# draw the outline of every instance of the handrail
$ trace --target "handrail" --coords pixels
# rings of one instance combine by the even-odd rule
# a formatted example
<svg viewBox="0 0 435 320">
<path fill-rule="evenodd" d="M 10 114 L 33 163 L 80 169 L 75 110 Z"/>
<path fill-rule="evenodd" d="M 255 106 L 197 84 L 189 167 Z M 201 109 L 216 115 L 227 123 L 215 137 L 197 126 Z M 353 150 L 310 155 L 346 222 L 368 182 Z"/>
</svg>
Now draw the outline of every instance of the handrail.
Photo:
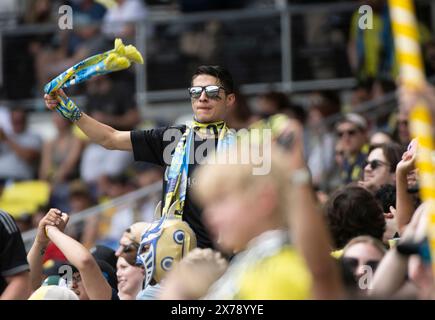
<svg viewBox="0 0 435 320">
<path fill-rule="evenodd" d="M 89 217 L 97 215 L 106 210 L 115 207 L 128 203 L 136 201 L 146 196 L 161 190 L 162 186 L 161 182 L 157 182 L 153 184 L 134 191 L 109 201 L 84 210 L 74 214 L 70 216 L 70 221 L 69 219 L 68 225 L 73 225 L 78 223 Z M 32 244 L 37 233 L 37 228 L 27 231 L 22 234 L 23 241 L 27 250 L 30 249 L 31 244 Z"/>
</svg>

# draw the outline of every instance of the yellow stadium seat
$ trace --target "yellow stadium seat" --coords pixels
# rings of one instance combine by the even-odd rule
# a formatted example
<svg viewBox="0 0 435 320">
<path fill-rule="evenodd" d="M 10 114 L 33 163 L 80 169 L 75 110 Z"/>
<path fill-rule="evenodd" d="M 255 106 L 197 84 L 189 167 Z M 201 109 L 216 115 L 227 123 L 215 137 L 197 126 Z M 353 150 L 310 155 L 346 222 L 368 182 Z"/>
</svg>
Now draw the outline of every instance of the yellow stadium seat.
<svg viewBox="0 0 435 320">
<path fill-rule="evenodd" d="M 0 198 L 0 208 L 10 214 L 15 218 L 19 218 L 20 214 L 27 213 L 33 214 L 37 210 L 39 206 L 48 204 L 50 193 L 50 184 L 44 181 L 26 181 L 24 182 L 16 182 L 5 188 L 1 197 Z"/>
</svg>

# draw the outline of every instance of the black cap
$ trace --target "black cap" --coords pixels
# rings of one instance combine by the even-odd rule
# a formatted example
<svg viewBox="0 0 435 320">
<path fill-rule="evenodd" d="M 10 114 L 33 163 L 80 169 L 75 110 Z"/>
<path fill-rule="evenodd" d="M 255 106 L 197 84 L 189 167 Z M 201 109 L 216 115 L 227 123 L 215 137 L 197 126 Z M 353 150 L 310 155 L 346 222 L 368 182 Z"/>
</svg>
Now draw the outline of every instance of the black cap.
<svg viewBox="0 0 435 320">
<path fill-rule="evenodd" d="M 96 246 L 90 249 L 90 251 L 93 256 L 96 260 L 102 260 L 106 262 L 116 270 L 117 256 L 116 258 L 115 252 L 114 250 L 106 246 L 100 245 L 96 245 Z"/>
<path fill-rule="evenodd" d="M 116 269 L 113 268 L 110 264 L 105 261 L 96 259 L 96 261 L 101 271 L 111 287 L 116 290 L 117 290 L 117 282 Z"/>
</svg>

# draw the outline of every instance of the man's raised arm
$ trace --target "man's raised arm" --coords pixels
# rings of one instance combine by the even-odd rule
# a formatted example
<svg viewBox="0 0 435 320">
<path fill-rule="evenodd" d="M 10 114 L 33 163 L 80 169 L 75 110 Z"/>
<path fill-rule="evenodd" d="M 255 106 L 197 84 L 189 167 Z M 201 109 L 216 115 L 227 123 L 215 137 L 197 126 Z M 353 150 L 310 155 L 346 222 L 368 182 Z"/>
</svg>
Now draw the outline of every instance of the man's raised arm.
<svg viewBox="0 0 435 320">
<path fill-rule="evenodd" d="M 59 104 L 58 112 L 65 118 L 75 123 L 91 140 L 107 149 L 114 150 L 119 150 L 132 151 L 132 146 L 130 136 L 130 131 L 119 131 L 94 119 L 82 112 L 80 110 L 74 102 L 66 96 L 62 89 L 61 89 L 53 95 L 45 95 L 44 97 L 47 108 L 53 111 Z"/>
</svg>

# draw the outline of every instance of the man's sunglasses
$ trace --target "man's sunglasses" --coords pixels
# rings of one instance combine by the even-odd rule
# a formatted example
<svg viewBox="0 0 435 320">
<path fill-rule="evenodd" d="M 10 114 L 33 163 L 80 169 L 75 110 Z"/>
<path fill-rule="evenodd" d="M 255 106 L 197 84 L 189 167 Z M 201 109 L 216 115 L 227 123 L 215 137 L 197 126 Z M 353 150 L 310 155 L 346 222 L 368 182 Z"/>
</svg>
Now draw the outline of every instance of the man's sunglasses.
<svg viewBox="0 0 435 320">
<path fill-rule="evenodd" d="M 337 131 L 337 135 L 341 138 L 342 137 L 346 134 L 350 136 L 353 136 L 359 131 L 354 129 L 353 130 L 349 130 Z"/>
<path fill-rule="evenodd" d="M 382 161 L 380 160 L 375 160 L 377 159 L 369 161 L 366 163 L 369 165 L 372 170 L 376 170 L 378 168 L 382 166 L 390 166 L 390 164 Z"/>
<path fill-rule="evenodd" d="M 225 88 L 221 86 L 214 85 L 211 85 L 207 86 L 195 86 L 188 88 L 189 93 L 191 98 L 195 98 L 195 99 L 199 98 L 204 90 L 208 98 L 215 98 L 219 96 L 219 90 L 222 89 L 225 91 Z"/>
<path fill-rule="evenodd" d="M 342 260 L 343 264 L 353 271 L 354 273 L 357 268 L 358 268 L 359 264 L 360 264 L 358 259 L 349 257 L 343 257 Z M 375 260 L 367 260 L 364 265 L 368 266 L 374 271 L 376 270 L 380 262 L 381 261 Z"/>
</svg>

